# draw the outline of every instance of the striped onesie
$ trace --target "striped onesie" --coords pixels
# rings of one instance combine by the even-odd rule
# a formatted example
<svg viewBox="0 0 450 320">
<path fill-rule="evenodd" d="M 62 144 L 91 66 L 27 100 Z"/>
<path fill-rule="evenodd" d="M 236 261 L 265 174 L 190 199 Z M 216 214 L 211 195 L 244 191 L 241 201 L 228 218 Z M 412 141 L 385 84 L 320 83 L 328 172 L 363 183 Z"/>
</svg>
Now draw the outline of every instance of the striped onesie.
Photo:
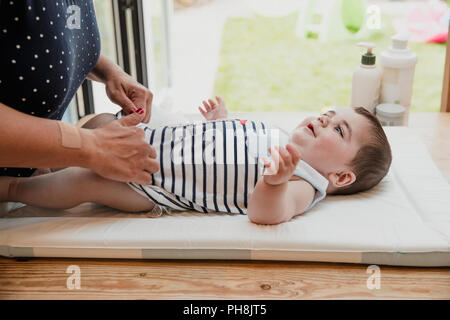
<svg viewBox="0 0 450 320">
<path fill-rule="evenodd" d="M 160 170 L 152 175 L 152 182 L 147 185 L 141 185 L 129 182 L 130 187 L 141 195 L 146 196 L 162 208 L 169 208 L 182 211 L 191 210 L 205 213 L 218 212 L 246 214 L 248 202 L 258 180 L 262 177 L 265 170 L 262 159 L 264 155 L 270 157 L 268 150 L 269 146 L 281 145 L 285 146 L 289 138 L 287 134 L 279 128 L 268 126 L 262 122 L 254 121 L 221 119 L 177 125 L 169 125 L 153 129 L 149 128 L 147 124 L 141 123 L 136 126 L 145 130 L 145 139 L 155 148 L 160 165 Z M 316 189 L 314 200 L 307 210 L 325 197 L 328 180 L 307 164 L 301 159 L 294 173 L 312 184 Z"/>
</svg>

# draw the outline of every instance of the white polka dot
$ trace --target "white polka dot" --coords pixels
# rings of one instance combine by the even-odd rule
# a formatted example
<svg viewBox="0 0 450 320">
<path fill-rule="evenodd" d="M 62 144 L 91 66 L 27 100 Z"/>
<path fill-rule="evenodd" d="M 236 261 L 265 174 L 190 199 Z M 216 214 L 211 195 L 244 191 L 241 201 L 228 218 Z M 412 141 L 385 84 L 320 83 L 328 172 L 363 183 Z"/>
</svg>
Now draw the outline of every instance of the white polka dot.
<svg viewBox="0 0 450 320">
<path fill-rule="evenodd" d="M 60 76 L 60 79 L 63 79 L 63 76 Z"/>
<path fill-rule="evenodd" d="M 58 12 L 57 17 L 60 17 L 60 14 Z"/>
<path fill-rule="evenodd" d="M 5 33 L 7 33 L 7 29 L 3 29 L 3 33 L 7 34 Z"/>
<path fill-rule="evenodd" d="M 16 45 L 16 48 L 19 49 L 22 47 L 20 45 Z"/>
<path fill-rule="evenodd" d="M 59 4 L 60 3 L 56 2 L 56 6 L 59 6 Z"/>
<path fill-rule="evenodd" d="M 44 35 L 42 34 L 40 34 L 40 38 L 43 38 Z"/>
<path fill-rule="evenodd" d="M 12 64 L 16 64 L 16 60 L 12 59 L 11 62 Z"/>
<path fill-rule="evenodd" d="M 31 36 L 29 34 L 26 38 L 29 40 L 31 40 Z"/>
<path fill-rule="evenodd" d="M 46 11 L 46 7 L 42 7 L 42 11 Z"/>
<path fill-rule="evenodd" d="M 31 10 L 32 9 L 31 6 L 28 6 L 28 10 Z"/>
<path fill-rule="evenodd" d="M 35 71 L 35 67 L 33 65 L 31 68 L 32 71 Z"/>
<path fill-rule="evenodd" d="M 54 98 L 57 98 L 59 96 L 56 94 L 55 93 Z"/>
<path fill-rule="evenodd" d="M 19 18 L 17 17 L 14 18 L 15 21 L 19 21 Z"/>
<path fill-rule="evenodd" d="M 45 53 L 49 53 L 49 50 L 48 49 L 44 50 L 47 52 Z"/>
<path fill-rule="evenodd" d="M 64 92 L 66 92 L 66 90 L 68 89 L 64 88 Z"/>
<path fill-rule="evenodd" d="M 33 90 L 33 92 L 37 92 L 38 91 L 35 87 Z"/>
<path fill-rule="evenodd" d="M 19 80 L 23 80 L 24 79 L 23 76 L 19 76 Z"/>
<path fill-rule="evenodd" d="M 24 98 L 20 99 L 24 102 L 26 101 L 26 98 Z"/>
<path fill-rule="evenodd" d="M 48 109 L 47 112 L 51 112 L 51 109 Z"/>
<path fill-rule="evenodd" d="M 53 21 L 50 21 L 50 25 L 53 25 Z"/>
<path fill-rule="evenodd" d="M 46 83 L 50 83 L 50 80 L 48 79 L 47 78 Z"/>
<path fill-rule="evenodd" d="M 61 32 L 62 37 L 64 34 L 64 32 Z"/>
<path fill-rule="evenodd" d="M 36 53 L 34 56 L 35 59 L 38 59 L 38 55 Z"/>
<path fill-rule="evenodd" d="M 62 55 L 66 54 L 63 52 L 65 51 L 60 52 L 62 53 Z"/>
<path fill-rule="evenodd" d="M 40 19 L 40 17 L 38 16 L 36 16 L 36 20 L 39 21 Z"/>
<path fill-rule="evenodd" d="M 59 62 L 61 65 L 63 63 L 61 59 Z"/>
<path fill-rule="evenodd" d="M 9 4 L 12 5 L 15 3 L 12 1 L 10 1 Z"/>
<path fill-rule="evenodd" d="M 42 105 L 45 105 L 46 103 L 46 101 L 42 101 Z"/>
<path fill-rule="evenodd" d="M 54 39 L 57 39 L 57 36 L 54 36 Z"/>
<path fill-rule="evenodd" d="M 33 115 L 36 113 L 34 111 L 30 113 Z"/>
<path fill-rule="evenodd" d="M 53 67 L 53 65 L 49 65 L 49 68 L 52 69 Z"/>
</svg>

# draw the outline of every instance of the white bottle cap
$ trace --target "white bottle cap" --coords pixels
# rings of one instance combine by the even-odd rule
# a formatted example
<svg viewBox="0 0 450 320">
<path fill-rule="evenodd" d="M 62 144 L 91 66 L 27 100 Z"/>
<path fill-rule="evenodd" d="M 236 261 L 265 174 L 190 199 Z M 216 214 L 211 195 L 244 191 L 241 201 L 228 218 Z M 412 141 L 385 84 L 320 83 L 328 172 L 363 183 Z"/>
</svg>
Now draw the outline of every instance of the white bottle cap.
<svg viewBox="0 0 450 320">
<path fill-rule="evenodd" d="M 407 49 L 407 45 L 409 38 L 409 34 L 405 33 L 400 33 L 391 37 L 392 43 L 392 48 L 398 50 L 402 50 Z"/>
<path fill-rule="evenodd" d="M 384 103 L 376 106 L 376 114 L 382 116 L 390 118 L 398 118 L 402 116 L 405 111 L 405 107 L 399 104 L 389 103 Z"/>
</svg>

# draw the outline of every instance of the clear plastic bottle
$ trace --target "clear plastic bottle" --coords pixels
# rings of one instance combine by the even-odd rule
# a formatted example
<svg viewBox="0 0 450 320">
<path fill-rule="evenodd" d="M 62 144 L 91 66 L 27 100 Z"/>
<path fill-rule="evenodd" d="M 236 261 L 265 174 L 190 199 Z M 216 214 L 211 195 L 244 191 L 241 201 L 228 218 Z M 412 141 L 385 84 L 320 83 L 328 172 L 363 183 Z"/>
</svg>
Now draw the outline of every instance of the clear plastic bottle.
<svg viewBox="0 0 450 320">
<path fill-rule="evenodd" d="M 375 48 L 375 44 L 368 42 L 361 42 L 356 45 L 367 48 L 367 52 L 362 55 L 360 66 L 354 71 L 352 79 L 352 88 L 350 105 L 353 107 L 363 107 L 374 114 L 375 112 L 375 108 L 378 104 L 381 78 L 381 70 L 375 66 L 376 56 L 372 53 L 372 49 Z"/>
<path fill-rule="evenodd" d="M 396 34 L 391 39 L 393 44 L 389 48 L 381 53 L 380 58 L 380 62 L 382 74 L 380 98 L 380 103 L 395 103 L 404 106 L 406 110 L 403 117 L 403 125 L 408 125 L 415 68 L 417 61 L 417 55 L 408 48 L 407 49 L 407 44 L 409 36 L 406 34 Z"/>
</svg>

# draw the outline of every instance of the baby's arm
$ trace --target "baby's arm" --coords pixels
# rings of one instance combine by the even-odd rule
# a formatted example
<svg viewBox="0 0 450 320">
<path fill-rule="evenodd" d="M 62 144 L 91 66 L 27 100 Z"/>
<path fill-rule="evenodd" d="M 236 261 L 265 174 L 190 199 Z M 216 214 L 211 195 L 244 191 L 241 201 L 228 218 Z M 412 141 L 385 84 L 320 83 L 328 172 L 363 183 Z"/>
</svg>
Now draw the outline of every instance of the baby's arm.
<svg viewBox="0 0 450 320">
<path fill-rule="evenodd" d="M 211 99 L 207 101 L 203 101 L 203 104 L 206 110 L 202 109 L 200 106 L 198 107 L 200 112 L 205 118 L 207 120 L 211 120 L 226 119 L 228 116 L 228 112 L 224 101 L 222 97 L 216 96 L 217 104 Z"/>
<path fill-rule="evenodd" d="M 288 144 L 286 148 L 278 148 L 270 151 L 275 162 L 266 162 L 265 166 L 266 168 L 270 165 L 263 178 L 258 181 L 256 186 L 249 201 L 247 214 L 250 220 L 255 223 L 262 224 L 276 224 L 288 221 L 293 217 L 305 211 L 313 200 L 315 191 L 311 184 L 302 179 L 295 181 L 289 181 L 300 158 L 298 152 Z M 278 168 L 275 171 L 274 166 Z"/>
</svg>

